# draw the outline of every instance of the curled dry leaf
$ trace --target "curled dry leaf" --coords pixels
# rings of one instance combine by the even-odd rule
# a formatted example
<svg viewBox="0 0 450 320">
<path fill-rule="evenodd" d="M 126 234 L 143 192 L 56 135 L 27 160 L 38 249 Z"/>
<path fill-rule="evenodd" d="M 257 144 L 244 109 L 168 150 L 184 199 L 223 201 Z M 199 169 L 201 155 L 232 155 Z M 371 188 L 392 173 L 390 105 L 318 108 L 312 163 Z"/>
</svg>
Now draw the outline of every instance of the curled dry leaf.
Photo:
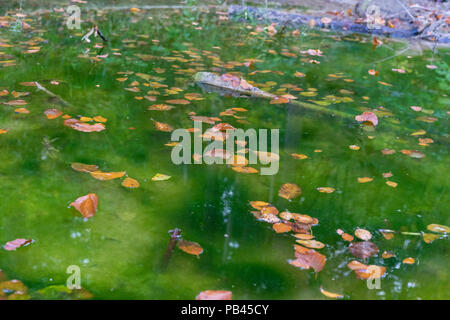
<svg viewBox="0 0 450 320">
<path fill-rule="evenodd" d="M 139 182 L 136 180 L 132 178 L 127 177 L 126 180 L 125 178 L 121 184 L 121 185 L 127 188 L 138 188 L 139 186 Z"/>
<path fill-rule="evenodd" d="M 327 291 L 322 288 L 322 285 L 320 288 L 320 292 L 327 297 L 334 299 L 339 299 L 344 297 L 343 295 Z"/>
<path fill-rule="evenodd" d="M 80 212 L 84 219 L 85 218 L 90 218 L 94 216 L 97 211 L 98 200 L 98 196 L 94 193 L 90 193 L 90 194 L 80 197 L 70 204 L 70 206 L 73 206 L 76 210 Z"/>
<path fill-rule="evenodd" d="M 361 259 L 365 259 L 375 255 L 377 254 L 379 250 L 377 246 L 371 242 L 369 241 L 366 241 L 362 242 L 350 243 L 349 248 L 350 253 L 356 257 Z"/>
<path fill-rule="evenodd" d="M 232 300 L 232 293 L 231 291 L 217 290 L 206 290 L 208 291 L 203 291 L 198 294 L 200 295 L 197 295 L 196 300 Z"/>
<path fill-rule="evenodd" d="M 20 238 L 22 239 L 17 239 L 10 241 L 5 244 L 3 248 L 8 251 L 15 251 L 17 248 L 31 244 L 34 241 L 31 239 L 24 239 Z"/>
<path fill-rule="evenodd" d="M 290 183 L 285 183 L 287 184 L 283 184 L 280 189 L 278 194 L 279 196 L 288 200 L 292 199 L 300 195 L 301 193 L 301 189 L 296 184 Z"/>
<path fill-rule="evenodd" d="M 123 177 L 125 174 L 125 172 L 107 172 L 97 171 L 93 171 L 89 173 L 93 178 L 104 181 L 111 180 Z"/>
<path fill-rule="evenodd" d="M 80 163 L 72 163 L 71 166 L 75 171 L 82 172 L 93 172 L 98 170 L 98 166 L 96 165 L 91 165 Z"/>
<path fill-rule="evenodd" d="M 304 247 L 298 245 L 294 245 L 296 259 L 288 262 L 293 266 L 305 269 L 313 268 L 315 272 L 320 272 L 323 268 L 326 262 L 326 257 L 313 249 L 308 249 Z"/>
<path fill-rule="evenodd" d="M 366 241 L 371 239 L 372 238 L 372 234 L 368 231 L 364 229 L 358 228 L 355 231 L 355 236 L 362 240 Z"/>
<path fill-rule="evenodd" d="M 199 257 L 199 255 L 203 253 L 203 249 L 198 243 L 184 240 L 179 240 L 177 243 L 178 248 L 187 253 L 193 255 L 197 255 L 195 256 Z"/>
</svg>

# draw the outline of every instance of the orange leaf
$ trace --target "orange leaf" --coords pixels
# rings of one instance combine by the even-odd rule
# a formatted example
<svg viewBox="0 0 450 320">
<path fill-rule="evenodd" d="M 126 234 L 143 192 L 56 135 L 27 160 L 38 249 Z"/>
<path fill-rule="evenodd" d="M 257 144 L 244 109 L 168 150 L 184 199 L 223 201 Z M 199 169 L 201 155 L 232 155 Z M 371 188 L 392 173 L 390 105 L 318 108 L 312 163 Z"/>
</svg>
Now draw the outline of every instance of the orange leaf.
<svg viewBox="0 0 450 320">
<path fill-rule="evenodd" d="M 71 166 L 74 170 L 81 172 L 92 172 L 98 170 L 98 166 L 96 165 L 91 165 L 80 163 L 72 163 Z"/>
<path fill-rule="evenodd" d="M 97 211 L 98 198 L 96 194 L 91 193 L 85 196 L 81 197 L 80 197 L 69 205 L 75 207 L 76 210 L 80 212 L 84 219 L 85 218 L 90 218 L 94 216 Z"/>
<path fill-rule="evenodd" d="M 283 233 L 291 231 L 291 227 L 288 225 L 284 223 L 277 223 L 273 224 L 273 229 L 274 229 L 276 233 Z"/>
<path fill-rule="evenodd" d="M 91 176 L 96 179 L 104 181 L 110 180 L 123 177 L 125 173 L 126 172 L 108 172 L 96 171 L 92 171 L 94 172 L 90 172 Z"/>
<path fill-rule="evenodd" d="M 203 248 L 197 243 L 184 240 L 179 240 L 177 244 L 179 249 L 180 249 L 185 252 L 192 255 L 196 255 L 198 257 L 203 252 Z"/>
<path fill-rule="evenodd" d="M 139 186 L 139 182 L 136 180 L 128 177 L 122 182 L 122 186 L 129 188 L 138 188 Z"/>
<path fill-rule="evenodd" d="M 301 189 L 296 184 L 290 183 L 285 183 L 287 184 L 283 184 L 280 189 L 278 194 L 279 196 L 288 200 L 292 199 L 300 195 L 301 193 Z"/>
</svg>

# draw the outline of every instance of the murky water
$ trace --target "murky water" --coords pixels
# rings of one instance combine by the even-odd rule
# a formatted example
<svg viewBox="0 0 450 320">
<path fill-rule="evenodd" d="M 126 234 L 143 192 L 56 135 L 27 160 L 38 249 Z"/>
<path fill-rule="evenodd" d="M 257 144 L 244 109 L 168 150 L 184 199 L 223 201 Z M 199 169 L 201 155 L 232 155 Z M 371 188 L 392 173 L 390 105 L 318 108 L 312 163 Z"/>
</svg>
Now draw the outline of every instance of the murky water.
<svg viewBox="0 0 450 320">
<path fill-rule="evenodd" d="M 449 225 L 448 172 L 448 50 L 428 51 L 388 58 L 409 44 L 381 39 L 386 43 L 373 49 L 371 38 L 354 35 L 345 36 L 305 29 L 293 36 L 290 29 L 274 37 L 250 24 L 233 23 L 201 10 L 149 11 L 134 13 L 120 11 L 83 13 L 83 20 L 96 22 L 110 42 L 103 44 L 100 38 L 91 38 L 91 44 L 80 41 L 91 25 L 85 22 L 80 30 L 68 30 L 63 23 L 63 13 L 54 12 L 26 17 L 29 28 L 0 27 L 0 89 L 9 91 L 0 101 L 26 100 L 26 105 L 0 107 L 0 129 L 10 130 L 0 136 L 0 244 L 19 238 L 34 239 L 34 244 L 12 251 L 0 250 L 0 267 L 10 279 L 19 279 L 28 286 L 31 297 L 42 298 L 36 291 L 52 285 L 66 285 L 68 265 L 79 265 L 82 285 L 98 299 L 192 299 L 201 291 L 209 289 L 231 290 L 235 299 L 321 299 L 320 287 L 352 299 L 449 299 L 448 286 L 449 245 L 446 237 L 426 244 L 421 236 L 396 234 L 392 240 L 385 239 L 378 229 L 420 233 L 430 224 Z M 153 120 L 170 124 L 173 128 L 193 128 L 188 113 L 219 118 L 237 128 L 280 129 L 280 166 L 278 174 L 269 176 L 234 172 L 228 165 L 174 165 L 171 160 L 170 133 L 155 130 Z M 293 233 L 275 234 L 271 224 L 254 219 L 249 201 L 268 201 L 282 211 L 298 212 L 318 218 L 319 224 L 313 227 L 314 238 L 327 246 L 317 250 L 327 258 L 323 271 L 301 270 L 287 263 L 294 258 Z M 269 100 L 232 97 L 203 92 L 191 79 L 196 71 L 237 72 L 257 86 L 278 95 L 289 93 L 301 100 L 348 114 L 348 118 L 307 110 L 293 104 L 270 105 Z M 387 267 L 379 290 L 369 290 L 366 281 L 358 279 L 346 265 L 355 258 L 348 252 L 348 243 L 335 232 L 339 228 L 352 235 L 357 226 L 370 231 L 381 252 L 365 262 Z M 43 112 L 53 107 L 74 118 L 101 116 L 107 119 L 105 131 L 89 133 L 79 132 L 64 125 L 64 118 L 47 119 Z M 168 230 L 179 227 L 185 239 L 199 243 L 204 250 L 199 259 L 176 248 L 164 273 L 158 270 L 169 242 Z M 122 188 L 120 179 L 102 182 L 71 168 L 73 162 L 99 165 L 100 171 L 124 171 L 141 184 L 137 189 Z M 99 200 L 96 216 L 85 221 L 68 204 L 87 193 L 97 193 Z M 184 99 L 185 93 L 201 93 L 203 99 L 165 111 L 149 111 L 146 107 L 173 99 Z M 367 131 L 353 117 L 369 109 L 377 109 L 379 123 L 375 130 Z M 289 182 L 301 186 L 302 194 L 290 201 L 277 196 L 281 185 Z M 36 81 L 69 104 L 40 91 L 19 84 Z M 418 150 L 426 156 L 419 159 L 403 154 L 400 150 Z M 246 108 L 234 116 L 219 116 L 228 108 Z M 151 181 L 157 172 L 172 176 L 167 181 Z M 324 56 L 313 56 L 299 52 L 319 48 Z M 330 194 L 318 192 L 318 187 L 331 187 L 336 190 Z M 394 251 L 395 257 L 382 259 L 382 251 Z M 358 184 L 357 177 L 372 177 L 372 182 Z M 292 152 L 309 156 L 303 160 L 291 158 Z M 433 139 L 427 146 L 419 145 L 419 138 Z M 416 260 L 412 266 L 401 261 L 409 256 Z M 394 155 L 382 155 L 384 148 L 396 150 Z M 248 67 L 243 64 L 248 59 L 258 59 Z M 145 81 L 135 73 L 153 76 Z M 386 184 L 387 180 L 399 183 L 395 188 Z M 423 111 L 415 112 L 410 106 L 421 106 Z M 18 108 L 26 108 L 30 113 L 14 112 Z M 30 93 L 13 97 L 12 91 Z M 378 76 L 369 75 L 370 68 L 379 72 Z M 410 135 L 424 129 L 425 135 Z M 391 69 L 405 69 L 404 75 Z M 140 92 L 126 91 L 135 86 Z M 394 176 L 382 178 L 387 171 Z M 359 151 L 348 148 L 357 144 Z"/>
</svg>

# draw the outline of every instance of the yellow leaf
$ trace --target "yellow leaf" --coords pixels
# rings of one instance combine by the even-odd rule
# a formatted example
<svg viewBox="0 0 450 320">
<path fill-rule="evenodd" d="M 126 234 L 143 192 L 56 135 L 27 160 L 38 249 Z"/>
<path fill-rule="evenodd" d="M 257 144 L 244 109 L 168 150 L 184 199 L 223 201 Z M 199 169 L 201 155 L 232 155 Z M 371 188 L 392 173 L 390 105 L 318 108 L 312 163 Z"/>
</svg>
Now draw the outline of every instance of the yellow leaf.
<svg viewBox="0 0 450 320">
<path fill-rule="evenodd" d="M 95 178 L 96 179 L 104 181 L 110 180 L 123 177 L 125 174 L 125 172 L 108 172 L 96 171 L 92 171 L 94 172 L 90 172 L 91 176 Z"/>
<path fill-rule="evenodd" d="M 152 176 L 152 181 L 162 181 L 167 180 L 171 178 L 171 176 L 159 173 L 157 173 L 153 178 Z"/>
<path fill-rule="evenodd" d="M 279 196 L 288 200 L 292 199 L 300 195 L 301 193 L 301 189 L 296 184 L 290 183 L 285 183 L 287 184 L 283 184 L 280 189 L 278 194 Z"/>
</svg>

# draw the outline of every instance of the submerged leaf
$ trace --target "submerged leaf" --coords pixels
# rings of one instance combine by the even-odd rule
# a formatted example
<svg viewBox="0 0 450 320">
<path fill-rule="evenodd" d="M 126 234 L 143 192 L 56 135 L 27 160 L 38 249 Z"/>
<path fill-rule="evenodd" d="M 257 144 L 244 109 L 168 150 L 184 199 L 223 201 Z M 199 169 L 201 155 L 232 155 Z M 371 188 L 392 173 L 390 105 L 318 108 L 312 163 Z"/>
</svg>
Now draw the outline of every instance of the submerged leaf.
<svg viewBox="0 0 450 320">
<path fill-rule="evenodd" d="M 377 254 L 379 250 L 377 246 L 371 242 L 369 241 L 366 241 L 362 242 L 350 243 L 349 248 L 350 253 L 355 256 L 359 258 L 364 259 L 368 258 Z"/>
<path fill-rule="evenodd" d="M 80 163 L 72 163 L 71 166 L 75 171 L 84 172 L 91 172 L 99 170 L 97 165 L 91 165 Z"/>
<path fill-rule="evenodd" d="M 326 257 L 313 249 L 309 249 L 296 245 L 294 245 L 296 251 L 295 252 L 296 259 L 288 262 L 292 265 L 304 269 L 313 268 L 315 272 L 320 272 L 324 266 L 326 261 Z"/>
<path fill-rule="evenodd" d="M 296 184 L 290 183 L 285 183 L 287 184 L 283 184 L 280 189 L 278 194 L 279 196 L 288 200 L 292 199 L 300 195 L 301 193 L 301 189 Z"/>
</svg>

